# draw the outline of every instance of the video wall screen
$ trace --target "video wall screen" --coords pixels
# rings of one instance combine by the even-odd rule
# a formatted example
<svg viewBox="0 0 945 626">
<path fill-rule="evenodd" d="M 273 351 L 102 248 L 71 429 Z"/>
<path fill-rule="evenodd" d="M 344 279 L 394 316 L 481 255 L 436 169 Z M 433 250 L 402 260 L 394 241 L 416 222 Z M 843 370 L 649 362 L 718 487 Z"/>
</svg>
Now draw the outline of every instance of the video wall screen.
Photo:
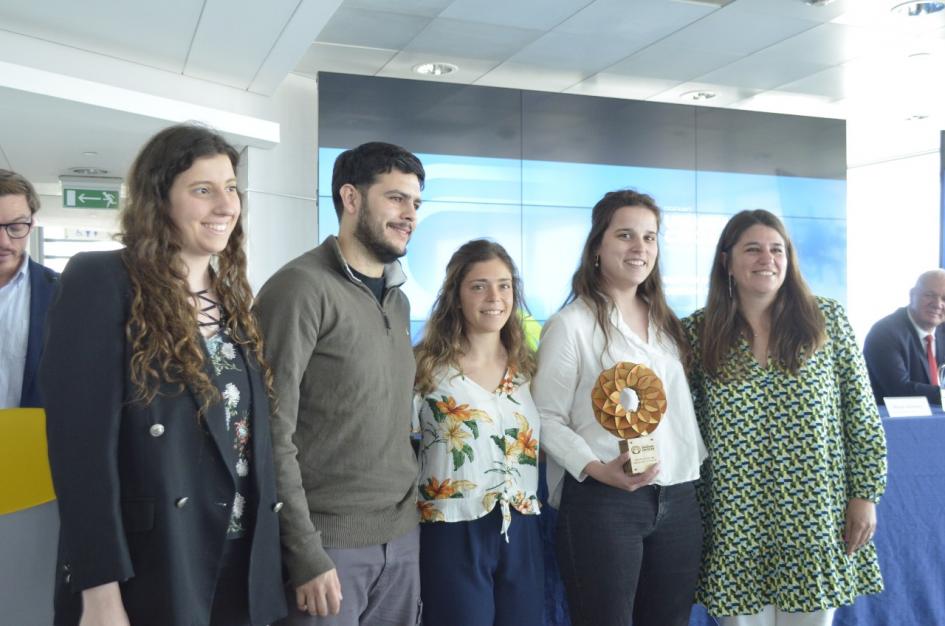
<svg viewBox="0 0 945 626">
<path fill-rule="evenodd" d="M 418 334 L 440 288 L 448 259 L 461 244 L 475 237 L 490 237 L 505 246 L 515 260 L 523 278 L 527 306 L 535 318 L 543 322 L 564 303 L 589 225 L 591 208 L 606 191 L 629 187 L 652 195 L 664 211 L 659 257 L 670 304 L 681 317 L 700 307 L 705 301 L 709 270 L 717 238 L 729 216 L 743 209 L 764 208 L 782 216 L 797 247 L 802 271 L 815 293 L 845 301 L 846 268 L 845 127 L 843 121 L 654 103 L 370 77 L 324 74 L 319 76 L 319 237 L 337 233 L 338 224 L 330 196 L 333 160 L 345 149 L 373 139 L 396 143 L 416 152 L 428 173 L 417 227 L 402 263 L 409 277 L 404 289 L 411 301 L 414 336 Z"/>
</svg>

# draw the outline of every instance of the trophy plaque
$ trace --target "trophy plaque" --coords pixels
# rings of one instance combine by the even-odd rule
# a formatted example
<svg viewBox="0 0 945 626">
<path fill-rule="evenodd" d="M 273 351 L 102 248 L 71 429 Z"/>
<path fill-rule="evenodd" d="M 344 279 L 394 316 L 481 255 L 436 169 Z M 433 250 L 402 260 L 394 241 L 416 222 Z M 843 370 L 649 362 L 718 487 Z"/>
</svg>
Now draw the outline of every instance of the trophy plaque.
<svg viewBox="0 0 945 626">
<path fill-rule="evenodd" d="M 620 362 L 601 372 L 591 392 L 591 397 L 595 416 L 600 424 L 609 432 L 620 439 L 620 452 L 630 451 L 630 459 L 624 466 L 624 471 L 631 475 L 641 473 L 659 461 L 656 441 L 650 436 L 659 424 L 667 408 L 666 394 L 661 380 L 654 371 L 645 365 L 628 362 Z"/>
</svg>

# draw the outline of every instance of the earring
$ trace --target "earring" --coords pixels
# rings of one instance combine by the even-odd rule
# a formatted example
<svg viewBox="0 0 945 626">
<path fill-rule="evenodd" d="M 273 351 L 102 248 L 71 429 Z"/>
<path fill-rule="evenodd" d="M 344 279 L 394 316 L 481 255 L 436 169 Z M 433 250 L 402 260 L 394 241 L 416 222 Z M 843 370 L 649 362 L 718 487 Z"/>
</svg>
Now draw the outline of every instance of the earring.
<svg viewBox="0 0 945 626">
<path fill-rule="evenodd" d="M 733 278 L 731 274 L 728 274 L 728 289 L 729 297 L 733 299 Z"/>
<path fill-rule="evenodd" d="M 600 266 L 600 257 L 598 254 L 595 258 L 594 265 L 595 268 L 599 268 Z"/>
</svg>

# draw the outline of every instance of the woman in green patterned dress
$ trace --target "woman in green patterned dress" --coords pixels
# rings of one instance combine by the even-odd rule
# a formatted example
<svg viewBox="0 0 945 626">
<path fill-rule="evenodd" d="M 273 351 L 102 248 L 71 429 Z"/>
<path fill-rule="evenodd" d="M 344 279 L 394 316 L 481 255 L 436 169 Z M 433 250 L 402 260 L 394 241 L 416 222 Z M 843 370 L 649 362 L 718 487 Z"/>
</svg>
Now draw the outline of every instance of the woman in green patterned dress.
<svg viewBox="0 0 945 626">
<path fill-rule="evenodd" d="M 792 243 L 781 221 L 768 211 L 756 210 L 737 213 L 724 228 L 716 248 L 706 307 L 684 320 L 694 349 L 691 382 L 696 411 L 709 456 L 703 471 L 700 496 L 705 526 L 703 561 L 697 598 L 725 626 L 830 626 L 836 607 L 852 603 L 858 595 L 880 592 L 883 586 L 872 538 L 876 525 L 875 503 L 884 490 L 886 473 L 885 440 L 863 361 L 845 312 L 837 301 L 812 295 L 801 275 Z"/>
</svg>

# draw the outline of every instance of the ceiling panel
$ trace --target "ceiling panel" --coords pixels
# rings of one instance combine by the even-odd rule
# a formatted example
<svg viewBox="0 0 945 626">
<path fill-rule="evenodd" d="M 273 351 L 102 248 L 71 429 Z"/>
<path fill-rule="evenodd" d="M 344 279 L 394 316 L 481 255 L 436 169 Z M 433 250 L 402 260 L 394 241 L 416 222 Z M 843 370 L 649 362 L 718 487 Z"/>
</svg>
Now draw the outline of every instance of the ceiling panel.
<svg viewBox="0 0 945 626">
<path fill-rule="evenodd" d="M 860 0 L 848 4 L 844 13 L 832 20 L 837 23 L 870 27 L 905 33 L 917 33 L 935 31 L 945 27 L 945 12 L 915 17 L 909 17 L 889 11 L 891 7 L 899 4 L 904 0 L 878 0 L 864 1 Z"/>
<path fill-rule="evenodd" d="M 762 52 L 742 59 L 726 66 L 705 74 L 697 78 L 697 82 L 716 84 L 730 86 L 740 86 L 764 90 L 772 89 L 780 85 L 792 82 L 827 69 L 829 66 L 801 61 L 768 53 Z"/>
<path fill-rule="evenodd" d="M 561 68 L 557 69 L 510 62 L 506 62 L 493 69 L 476 80 L 475 84 L 520 89 L 558 92 L 583 81 L 589 75 L 583 72 Z"/>
<path fill-rule="evenodd" d="M 347 8 L 356 8 L 387 12 L 391 12 L 429 17 L 435 17 L 451 4 L 453 0 L 345 0 L 343 4 Z"/>
<path fill-rule="evenodd" d="M 608 73 L 686 81 L 739 60 L 739 55 L 711 50 L 682 48 L 668 43 L 664 40 L 646 48 L 619 62 L 605 69 Z"/>
<path fill-rule="evenodd" d="M 907 109 L 909 115 L 916 114 L 930 115 L 934 113 L 941 114 L 943 108 L 941 103 L 945 100 L 945 83 L 939 77 L 945 75 L 945 56 L 924 55 L 911 57 L 876 60 L 859 59 L 844 65 L 844 84 L 846 97 L 878 105 L 884 105 L 898 110 Z"/>
<path fill-rule="evenodd" d="M 591 74 L 603 69 L 628 56 L 641 47 L 642 43 L 628 39 L 615 40 L 609 37 L 552 31 L 546 34 L 511 57 L 510 61 L 521 64 L 585 72 Z"/>
<path fill-rule="evenodd" d="M 779 86 L 778 91 L 807 94 L 826 97 L 832 100 L 840 100 L 847 96 L 844 77 L 847 70 L 842 66 L 836 66 L 798 80 Z"/>
<path fill-rule="evenodd" d="M 397 54 L 397 50 L 340 45 L 316 42 L 310 47 L 294 70 L 297 73 L 314 76 L 320 71 L 355 74 L 372 75 L 377 73 Z"/>
<path fill-rule="evenodd" d="M 519 0 L 512 2 L 505 0 L 456 0 L 441 13 L 440 17 L 529 29 L 550 30 L 592 3 L 593 0 Z"/>
<path fill-rule="evenodd" d="M 846 118 L 847 108 L 844 101 L 837 101 L 824 97 L 770 90 L 731 104 L 729 108 L 784 114 L 836 118 L 834 119 Z"/>
<path fill-rule="evenodd" d="M 503 61 L 542 35 L 542 31 L 499 26 L 441 18 L 436 18 L 403 49 L 416 53 L 426 53 L 438 56 L 444 55 L 473 58 L 495 62 Z M 437 57 L 429 60 L 439 60 Z"/>
<path fill-rule="evenodd" d="M 249 90 L 255 93 L 269 96 L 273 94 L 312 44 L 313 33 L 323 28 L 340 4 L 341 0 L 300 0 L 297 7 L 272 48 L 266 56 L 249 86 Z"/>
<path fill-rule="evenodd" d="M 566 89 L 567 93 L 605 97 L 644 100 L 664 92 L 678 85 L 681 81 L 642 77 L 631 77 L 624 75 L 602 72 Z"/>
<path fill-rule="evenodd" d="M 194 38 L 184 71 L 186 75 L 243 89 L 248 87 L 298 5 L 300 0 L 268 0 L 265 4 L 251 0 L 207 0 Z"/>
<path fill-rule="evenodd" d="M 703 49 L 745 56 L 817 26 L 816 22 L 791 18 L 783 18 L 773 19 L 770 15 L 740 10 L 736 2 L 704 18 L 666 39 L 665 43 L 684 48 Z"/>
<path fill-rule="evenodd" d="M 107 0 L 88 0 L 81 2 L 70 0 L 45 0 L 32 2 L 0 2 L 0 26 L 5 30 L 147 65 L 181 73 L 204 2 L 190 0 L 168 0 L 164 2 L 115 2 Z"/>
<path fill-rule="evenodd" d="M 402 14 L 383 11 L 374 11 L 358 8 L 349 8 L 344 4 L 334 14 L 318 35 L 317 41 L 322 42 L 378 48 L 390 48 L 399 49 L 405 46 L 430 23 L 431 17 Z"/>
<path fill-rule="evenodd" d="M 766 14 L 772 17 L 786 17 L 819 22 L 827 22 L 835 19 L 850 10 L 858 4 L 869 2 L 874 3 L 878 0 L 835 0 L 827 5 L 813 6 L 802 0 L 737 0 L 738 8 Z"/>
<path fill-rule="evenodd" d="M 841 24 L 826 23 L 779 42 L 766 49 L 766 51 L 788 58 L 792 58 L 801 61 L 819 63 L 823 65 L 837 65 L 872 51 L 898 38 L 897 34 Z"/>
<path fill-rule="evenodd" d="M 667 35 L 691 23 L 712 13 L 717 8 L 702 4 L 693 4 L 668 0 L 597 0 L 560 25 L 556 30 L 563 32 L 597 35 L 603 37 L 615 36 L 629 37 L 649 43 Z"/>
</svg>

